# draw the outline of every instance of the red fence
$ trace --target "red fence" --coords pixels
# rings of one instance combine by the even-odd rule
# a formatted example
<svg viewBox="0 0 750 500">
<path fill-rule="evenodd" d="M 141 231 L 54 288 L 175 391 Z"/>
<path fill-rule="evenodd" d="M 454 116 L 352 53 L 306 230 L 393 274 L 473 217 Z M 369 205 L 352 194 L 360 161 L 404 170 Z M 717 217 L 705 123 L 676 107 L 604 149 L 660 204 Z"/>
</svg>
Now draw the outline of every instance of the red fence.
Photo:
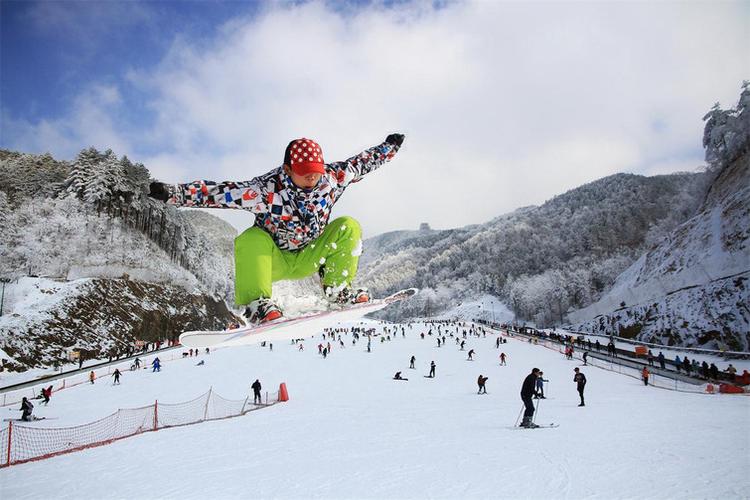
<svg viewBox="0 0 750 500">
<path fill-rule="evenodd" d="M 114 441 L 142 433 L 170 427 L 180 426 L 243 415 L 251 411 L 273 405 L 279 400 L 279 392 L 271 394 L 271 403 L 266 392 L 266 403 L 254 404 L 248 397 L 243 400 L 227 400 L 210 391 L 191 401 L 174 404 L 155 403 L 145 407 L 130 409 L 122 409 L 97 421 L 73 427 L 57 428 L 41 428 L 25 423 L 9 422 L 8 426 L 0 431 L 0 468 L 29 461 L 43 459 L 79 450 L 108 444 Z"/>
</svg>

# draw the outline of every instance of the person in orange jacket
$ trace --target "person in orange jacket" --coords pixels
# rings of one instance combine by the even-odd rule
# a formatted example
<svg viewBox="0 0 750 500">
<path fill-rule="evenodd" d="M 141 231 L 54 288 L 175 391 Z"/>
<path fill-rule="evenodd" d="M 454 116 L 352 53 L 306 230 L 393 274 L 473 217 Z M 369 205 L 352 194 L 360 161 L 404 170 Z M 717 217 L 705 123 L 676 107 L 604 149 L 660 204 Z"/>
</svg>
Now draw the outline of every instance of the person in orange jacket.
<svg viewBox="0 0 750 500">
<path fill-rule="evenodd" d="M 92 370 L 89 375 L 89 379 L 91 384 L 95 384 L 94 383 L 96 376 L 94 371 Z"/>
<path fill-rule="evenodd" d="M 645 366 L 644 365 L 642 372 L 642 378 L 644 382 L 644 385 L 648 386 L 648 384 L 650 373 L 647 367 Z"/>
</svg>

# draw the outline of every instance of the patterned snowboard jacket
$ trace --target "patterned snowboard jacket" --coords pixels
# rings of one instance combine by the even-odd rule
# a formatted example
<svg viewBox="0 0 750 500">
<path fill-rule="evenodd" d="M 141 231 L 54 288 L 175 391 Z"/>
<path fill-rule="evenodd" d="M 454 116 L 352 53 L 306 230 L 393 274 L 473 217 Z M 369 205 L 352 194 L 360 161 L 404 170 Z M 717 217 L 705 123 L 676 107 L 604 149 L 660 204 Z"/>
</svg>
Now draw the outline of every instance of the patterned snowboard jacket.
<svg viewBox="0 0 750 500">
<path fill-rule="evenodd" d="M 281 166 L 249 181 L 233 182 L 227 181 L 219 183 L 203 180 L 170 186 L 170 204 L 189 207 L 218 208 L 236 208 L 248 210 L 255 214 L 255 225 L 267 231 L 280 249 L 289 251 L 300 250 L 319 237 L 329 220 L 331 209 L 347 187 L 392 159 L 400 147 L 384 142 L 344 161 L 326 164 L 326 172 L 316 187 L 307 191 L 296 186 Z"/>
</svg>

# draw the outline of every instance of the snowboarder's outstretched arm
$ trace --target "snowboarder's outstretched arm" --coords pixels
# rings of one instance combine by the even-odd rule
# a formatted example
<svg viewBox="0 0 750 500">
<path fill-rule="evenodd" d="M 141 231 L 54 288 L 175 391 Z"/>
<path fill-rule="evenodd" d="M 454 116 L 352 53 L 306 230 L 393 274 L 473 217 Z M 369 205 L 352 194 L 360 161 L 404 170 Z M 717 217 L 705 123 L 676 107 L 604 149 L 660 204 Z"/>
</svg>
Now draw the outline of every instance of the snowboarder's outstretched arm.
<svg viewBox="0 0 750 500">
<path fill-rule="evenodd" d="M 185 184 L 167 184 L 159 182 L 151 183 L 149 196 L 175 206 L 186 207 L 217 208 L 233 208 L 249 210 L 255 213 L 264 213 L 268 211 L 268 207 L 263 184 L 258 177 L 250 181 L 228 181 L 218 182 L 206 180 L 198 180 Z"/>
<path fill-rule="evenodd" d="M 345 161 L 331 163 L 326 166 L 327 170 L 331 170 L 337 179 L 339 186 L 345 187 L 352 183 L 358 182 L 365 175 L 375 170 L 392 159 L 399 150 L 405 138 L 404 134 L 390 134 L 382 143 L 366 150 L 352 157 Z"/>
</svg>

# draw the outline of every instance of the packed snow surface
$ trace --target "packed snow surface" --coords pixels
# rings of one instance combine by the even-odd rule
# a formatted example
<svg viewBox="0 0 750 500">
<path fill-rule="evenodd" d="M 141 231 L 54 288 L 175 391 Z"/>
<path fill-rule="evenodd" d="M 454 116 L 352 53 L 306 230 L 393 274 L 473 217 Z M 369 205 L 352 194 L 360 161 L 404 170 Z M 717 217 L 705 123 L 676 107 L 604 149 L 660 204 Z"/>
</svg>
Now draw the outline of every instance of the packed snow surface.
<svg viewBox="0 0 750 500">
<path fill-rule="evenodd" d="M 438 349 L 434 326 L 416 324 L 386 341 L 374 335 L 371 353 L 366 352 L 366 337 L 352 346 L 352 333 L 341 335 L 346 348 L 331 340 L 333 351 L 325 360 L 317 351 L 322 332 L 310 331 L 302 352 L 288 340 L 274 342 L 274 346 L 248 345 L 217 349 L 200 357 L 206 364 L 198 367 L 196 357 L 166 361 L 159 374 L 146 370 L 124 373 L 119 387 L 104 378 L 54 393 L 48 408 L 37 404 L 36 414 L 59 418 L 33 424 L 60 427 L 90 422 L 123 408 L 188 401 L 212 388 L 222 397 L 242 400 L 257 377 L 265 390 L 276 391 L 280 382 L 287 382 L 291 401 L 233 418 L 147 433 L 100 447 L 0 470 L 1 498 L 90 499 L 121 498 L 424 498 L 745 498 L 750 487 L 750 435 L 747 431 L 750 402 L 749 397 L 679 393 L 645 386 L 639 380 L 592 367 L 581 368 L 587 377 L 586 407 L 579 407 L 572 371 L 581 361 L 567 361 L 562 354 L 512 338 L 495 349 L 496 332 L 479 338 L 469 336 L 463 352 L 443 326 L 448 343 Z M 536 422 L 561 424 L 557 429 L 522 430 L 513 427 L 521 408 L 520 385 L 532 367 L 540 367 L 548 381 Z M 487 395 L 478 395 L 476 381 L 480 374 L 488 376 Z M 426 378 L 432 359 L 437 364 L 436 379 Z M 500 351 L 507 353 L 508 366 L 499 366 Z M 416 370 L 408 369 L 410 356 L 416 356 Z M 399 370 L 408 382 L 391 379 Z M 380 333 L 387 324 L 370 322 Z M 468 350 L 475 349 L 474 361 L 467 361 Z M 419 338 L 432 327 L 433 335 Z"/>
</svg>

